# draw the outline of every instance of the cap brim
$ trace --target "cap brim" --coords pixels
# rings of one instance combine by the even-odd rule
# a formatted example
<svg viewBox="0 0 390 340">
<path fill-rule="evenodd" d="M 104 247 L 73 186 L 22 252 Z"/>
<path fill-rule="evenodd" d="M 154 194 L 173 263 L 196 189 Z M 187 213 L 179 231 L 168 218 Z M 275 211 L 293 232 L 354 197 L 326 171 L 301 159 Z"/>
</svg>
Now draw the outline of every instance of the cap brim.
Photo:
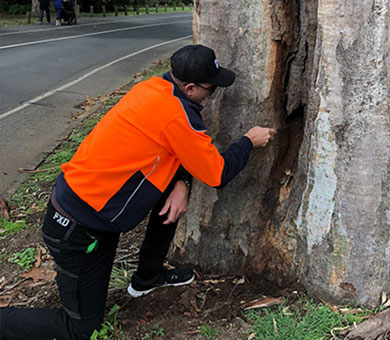
<svg viewBox="0 0 390 340">
<path fill-rule="evenodd" d="M 219 70 L 217 75 L 213 78 L 207 81 L 209 83 L 216 86 L 223 87 L 227 87 L 233 84 L 234 81 L 236 76 L 234 72 L 228 69 L 219 66 Z"/>
</svg>

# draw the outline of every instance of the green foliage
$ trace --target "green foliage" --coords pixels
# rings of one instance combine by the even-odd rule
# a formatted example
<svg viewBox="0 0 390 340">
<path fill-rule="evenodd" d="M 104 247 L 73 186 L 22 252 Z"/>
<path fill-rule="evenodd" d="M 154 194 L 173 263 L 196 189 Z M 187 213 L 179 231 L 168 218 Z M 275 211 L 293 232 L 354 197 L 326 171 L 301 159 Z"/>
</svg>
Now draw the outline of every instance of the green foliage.
<svg viewBox="0 0 390 340">
<path fill-rule="evenodd" d="M 24 220 L 15 222 L 9 221 L 3 218 L 0 218 L 0 222 L 1 238 L 3 238 L 8 235 L 15 233 L 21 230 L 26 228 L 27 226 Z"/>
<path fill-rule="evenodd" d="M 118 305 L 114 305 L 108 314 L 107 320 L 102 324 L 100 331 L 94 330 L 89 340 L 107 340 L 111 339 L 115 340 L 119 340 L 126 339 L 123 332 L 118 325 L 117 316 L 120 308 Z"/>
<path fill-rule="evenodd" d="M 27 270 L 28 269 L 32 268 L 32 267 L 36 260 L 35 258 L 37 250 L 33 248 L 28 247 L 30 248 L 26 248 L 23 252 L 18 252 L 12 253 L 8 261 L 16 264 Z"/>
<path fill-rule="evenodd" d="M 166 72 L 170 69 L 170 64 L 169 60 L 159 61 L 161 60 L 157 61 L 152 69 L 150 69 L 146 70 L 143 74 L 144 79 L 148 79 L 152 77 L 157 75 L 157 76 L 162 74 Z"/>
<path fill-rule="evenodd" d="M 213 327 L 209 325 L 202 325 L 201 328 L 201 335 L 205 338 L 209 340 L 213 339 L 214 338 L 218 335 L 218 330 Z"/>
<path fill-rule="evenodd" d="M 45 164 L 41 167 L 40 171 L 31 177 L 39 182 L 53 182 L 59 174 L 61 170 L 60 165 L 69 161 L 72 157 L 74 152 L 73 149 L 65 149 L 63 150 L 57 150 L 46 159 Z"/>
<path fill-rule="evenodd" d="M 254 324 L 254 332 L 256 336 L 254 339 L 283 340 L 322 340 L 329 339 L 331 335 L 331 331 L 335 329 L 341 329 L 356 322 L 361 322 L 367 314 L 363 312 L 360 314 L 341 314 L 337 312 L 333 312 L 329 307 L 321 303 L 317 304 L 313 300 L 302 298 L 299 302 L 297 307 L 293 306 L 287 306 L 287 302 L 280 305 L 275 309 L 263 309 L 260 311 L 250 311 L 245 314 Z"/>
<path fill-rule="evenodd" d="M 52 165 L 60 165 L 70 160 L 73 154 L 70 150 L 66 149 L 64 150 L 58 151 L 51 155 L 47 158 L 46 163 L 50 163 Z"/>
<path fill-rule="evenodd" d="M 154 338 L 158 337 L 165 336 L 165 332 L 163 328 L 158 324 L 154 324 L 156 325 L 153 325 L 150 331 L 146 332 L 143 338 L 145 340 L 153 339 Z"/>
<path fill-rule="evenodd" d="M 30 10 L 31 6 L 31 0 L 1 0 L 0 3 L 0 12 L 11 12 L 12 7 L 14 12 L 16 8 L 21 8 L 26 9 L 21 14 L 25 14 L 25 12 Z M 16 14 L 20 14 L 21 13 L 14 13 Z"/>
<path fill-rule="evenodd" d="M 8 13 L 11 15 L 19 15 L 24 14 L 28 11 L 30 11 L 31 6 L 19 5 L 13 5 L 9 8 Z"/>
</svg>

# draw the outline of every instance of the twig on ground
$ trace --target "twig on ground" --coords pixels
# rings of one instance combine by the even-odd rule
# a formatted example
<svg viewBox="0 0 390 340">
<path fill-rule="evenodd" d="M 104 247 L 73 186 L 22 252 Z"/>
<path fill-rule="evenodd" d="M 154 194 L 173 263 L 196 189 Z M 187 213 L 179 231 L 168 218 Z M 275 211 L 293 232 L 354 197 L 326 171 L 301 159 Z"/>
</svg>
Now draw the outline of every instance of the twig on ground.
<svg viewBox="0 0 390 340">
<path fill-rule="evenodd" d="M 19 168 L 18 171 L 20 173 L 36 173 L 48 171 L 54 169 L 56 169 L 60 167 L 60 165 L 56 166 L 55 166 L 47 168 L 41 169 L 37 169 L 33 170 L 25 168 Z"/>
<path fill-rule="evenodd" d="M 227 301 L 229 301 L 231 298 L 234 291 L 237 287 L 239 285 L 245 283 L 245 277 L 242 278 L 238 280 L 237 281 L 235 285 L 231 291 L 228 297 Z"/>
<path fill-rule="evenodd" d="M 120 262 L 129 257 L 135 256 L 138 254 L 136 253 L 132 253 L 130 254 L 129 254 L 122 256 L 114 261 L 114 263 L 116 263 Z M 138 259 L 134 259 L 134 260 L 125 261 L 128 262 L 133 263 L 138 262 Z"/>
<path fill-rule="evenodd" d="M 0 296 L 5 294 L 6 293 L 10 291 L 16 287 L 20 284 L 28 280 L 30 278 L 24 278 L 24 279 L 19 281 L 13 285 L 4 290 L 5 291 L 0 292 Z"/>
<path fill-rule="evenodd" d="M 19 307 L 32 306 L 30 305 L 38 300 L 38 296 L 33 296 L 35 297 L 32 297 L 23 302 L 17 302 L 12 304 L 13 307 Z"/>
</svg>

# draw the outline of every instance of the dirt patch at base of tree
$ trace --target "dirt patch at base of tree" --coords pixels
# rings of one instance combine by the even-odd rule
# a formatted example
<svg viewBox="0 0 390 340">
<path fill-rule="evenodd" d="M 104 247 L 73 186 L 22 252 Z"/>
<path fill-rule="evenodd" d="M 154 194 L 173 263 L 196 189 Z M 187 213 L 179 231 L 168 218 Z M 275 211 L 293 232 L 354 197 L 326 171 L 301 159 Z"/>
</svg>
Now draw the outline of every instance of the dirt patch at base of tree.
<svg viewBox="0 0 390 340">
<path fill-rule="evenodd" d="M 258 298 L 262 295 L 262 291 L 258 286 L 241 277 L 226 277 L 219 275 L 204 274 L 196 272 L 197 278 L 191 285 L 176 288 L 172 287 L 159 289 L 141 298 L 135 299 L 130 297 L 126 290 L 126 286 L 118 287 L 110 287 L 107 305 L 107 312 L 115 305 L 119 306 L 117 321 L 118 335 L 111 338 L 120 340 L 120 329 L 125 339 L 208 339 L 247 339 L 251 331 L 251 326 L 246 319 L 242 309 L 243 304 Z M 39 249 L 39 267 L 26 271 L 16 264 L 7 262 L 4 256 L 0 278 L 0 306 L 35 307 L 56 307 L 60 305 L 55 280 L 50 276 L 54 270 L 54 263 L 42 240 L 40 229 L 27 229 L 0 241 L 0 247 L 2 254 L 20 251 L 29 247 Z M 138 248 L 143 238 L 145 226 L 141 225 L 134 230 L 122 235 L 117 252 L 114 268 L 128 268 L 128 279 L 136 268 Z M 25 274 L 38 269 L 41 276 L 27 275 Z M 208 336 L 205 329 L 209 329 L 212 334 Z M 43 212 L 39 218 L 42 220 Z"/>
</svg>

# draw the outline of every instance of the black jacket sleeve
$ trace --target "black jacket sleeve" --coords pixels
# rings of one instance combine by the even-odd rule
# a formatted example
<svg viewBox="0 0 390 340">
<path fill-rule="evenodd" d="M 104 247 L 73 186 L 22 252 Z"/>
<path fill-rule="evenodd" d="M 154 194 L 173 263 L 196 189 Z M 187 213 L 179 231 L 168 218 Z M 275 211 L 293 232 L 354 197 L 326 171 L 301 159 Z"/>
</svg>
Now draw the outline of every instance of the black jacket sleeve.
<svg viewBox="0 0 390 340">
<path fill-rule="evenodd" d="M 221 183 L 218 187 L 219 188 L 223 187 L 241 171 L 246 165 L 249 159 L 250 153 L 253 148 L 253 144 L 249 138 L 243 135 L 239 142 L 234 143 L 225 151 L 221 154 L 225 161 L 225 162 L 222 174 Z"/>
</svg>

